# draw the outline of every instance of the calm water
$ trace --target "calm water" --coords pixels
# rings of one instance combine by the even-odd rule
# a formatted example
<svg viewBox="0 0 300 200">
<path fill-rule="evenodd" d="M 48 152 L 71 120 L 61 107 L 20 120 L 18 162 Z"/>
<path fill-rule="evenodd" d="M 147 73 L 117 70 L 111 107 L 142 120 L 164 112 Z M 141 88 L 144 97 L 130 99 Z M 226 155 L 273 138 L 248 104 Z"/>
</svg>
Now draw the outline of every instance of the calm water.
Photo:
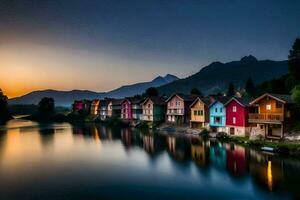
<svg viewBox="0 0 300 200">
<path fill-rule="evenodd" d="M 110 129 L 99 125 L 88 124 L 75 126 L 66 123 L 62 124 L 38 124 L 30 121 L 12 120 L 5 126 L 0 127 L 0 199 L 121 199 L 159 199 L 217 199 L 300 199 L 300 161 L 292 158 L 284 158 L 273 155 L 264 154 L 251 149 L 246 149 L 240 146 L 221 143 L 217 141 L 203 141 L 200 137 L 192 136 L 164 135 L 148 132 L 143 133 L 133 129 L 123 128 Z"/>
</svg>

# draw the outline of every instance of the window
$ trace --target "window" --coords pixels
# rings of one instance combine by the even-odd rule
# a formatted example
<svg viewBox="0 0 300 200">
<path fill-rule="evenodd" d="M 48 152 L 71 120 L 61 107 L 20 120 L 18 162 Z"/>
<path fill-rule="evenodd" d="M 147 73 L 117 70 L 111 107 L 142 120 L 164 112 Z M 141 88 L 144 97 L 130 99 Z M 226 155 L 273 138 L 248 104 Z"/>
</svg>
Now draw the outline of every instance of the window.
<svg viewBox="0 0 300 200">
<path fill-rule="evenodd" d="M 148 108 L 152 107 L 150 106 L 152 105 L 148 104 Z"/>
<path fill-rule="evenodd" d="M 276 102 L 276 108 L 282 108 L 282 103 L 281 103 L 277 101 Z"/>
<path fill-rule="evenodd" d="M 237 107 L 235 106 L 234 105 L 232 111 L 235 112 L 237 111 Z"/>
<path fill-rule="evenodd" d="M 201 116 L 203 116 L 203 110 L 201 110 L 200 113 Z"/>
<path fill-rule="evenodd" d="M 197 110 L 194 110 L 194 115 L 197 115 Z"/>
<path fill-rule="evenodd" d="M 215 117 L 214 119 L 214 123 L 217 124 L 221 124 L 221 117 Z"/>
<path fill-rule="evenodd" d="M 217 109 L 216 107 L 215 110 L 216 114 L 218 110 Z"/>
<path fill-rule="evenodd" d="M 233 117 L 233 124 L 236 124 L 236 117 Z"/>
<path fill-rule="evenodd" d="M 271 104 L 267 104 L 266 106 L 266 110 L 271 110 Z"/>
<path fill-rule="evenodd" d="M 222 113 L 222 108 L 220 108 L 220 113 Z"/>
<path fill-rule="evenodd" d="M 201 113 L 199 109 L 198 112 L 198 116 L 201 116 Z"/>
</svg>

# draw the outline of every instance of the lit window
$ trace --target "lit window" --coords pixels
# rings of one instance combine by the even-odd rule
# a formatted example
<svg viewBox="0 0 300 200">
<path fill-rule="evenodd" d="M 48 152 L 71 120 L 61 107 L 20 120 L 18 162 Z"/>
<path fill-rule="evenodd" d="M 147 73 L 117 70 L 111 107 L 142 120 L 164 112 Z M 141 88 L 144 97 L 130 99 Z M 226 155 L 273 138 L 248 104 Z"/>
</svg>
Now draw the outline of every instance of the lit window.
<svg viewBox="0 0 300 200">
<path fill-rule="evenodd" d="M 236 112 L 237 111 L 237 107 L 235 106 L 233 106 L 233 110 L 231 111 Z"/>
<path fill-rule="evenodd" d="M 236 117 L 233 117 L 233 124 L 236 124 Z"/>
<path fill-rule="evenodd" d="M 271 110 L 271 104 L 267 104 L 266 107 L 267 110 Z"/>
</svg>

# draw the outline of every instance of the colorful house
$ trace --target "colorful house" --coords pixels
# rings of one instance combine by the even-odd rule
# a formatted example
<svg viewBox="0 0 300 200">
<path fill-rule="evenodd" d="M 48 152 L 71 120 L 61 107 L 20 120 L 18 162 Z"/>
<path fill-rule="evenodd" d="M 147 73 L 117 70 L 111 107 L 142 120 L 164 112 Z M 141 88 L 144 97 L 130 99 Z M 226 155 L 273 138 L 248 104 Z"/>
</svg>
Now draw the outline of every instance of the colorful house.
<svg viewBox="0 0 300 200">
<path fill-rule="evenodd" d="M 133 120 L 141 120 L 142 118 L 142 106 L 140 105 L 142 100 L 138 98 L 127 98 L 123 100 L 121 104 L 121 119 L 130 121 Z"/>
<path fill-rule="evenodd" d="M 248 122 L 249 104 L 249 100 L 244 98 L 233 97 L 225 104 L 226 110 L 226 126 L 227 130 L 226 132 L 231 135 L 244 136 L 249 136 L 250 130 Z"/>
<path fill-rule="evenodd" d="M 190 115 L 191 113 L 190 123 L 190 127 L 193 128 L 207 128 L 209 125 L 209 113 L 208 108 L 211 102 L 209 98 L 203 98 L 197 97 L 195 101 L 191 104 L 190 108 L 191 110 Z"/>
<path fill-rule="evenodd" d="M 100 100 L 98 99 L 94 99 L 91 103 L 90 114 L 93 115 L 98 115 L 99 113 Z"/>
<path fill-rule="evenodd" d="M 169 123 L 174 123 L 181 124 L 188 123 L 191 115 L 190 114 L 190 106 L 197 97 L 198 96 L 191 96 L 179 94 L 173 94 L 166 100 L 167 106 L 166 121 Z"/>
<path fill-rule="evenodd" d="M 218 132 L 226 132 L 226 112 L 225 103 L 230 99 L 227 97 L 217 97 L 215 101 L 209 106 L 209 117 L 210 115 L 209 125 L 212 130 Z"/>
<path fill-rule="evenodd" d="M 113 99 L 113 101 L 112 99 L 108 105 L 108 116 L 117 118 L 121 118 L 121 103 L 122 103 L 124 99 Z"/>
<path fill-rule="evenodd" d="M 289 95 L 271 94 L 267 93 L 263 95 L 250 102 L 251 109 L 250 110 L 248 122 L 251 124 L 251 134 L 260 134 L 268 138 L 278 139 L 283 137 L 285 132 L 287 132 L 291 125 L 295 120 L 295 112 L 294 103 Z"/>
<path fill-rule="evenodd" d="M 83 109 L 84 107 L 84 102 L 81 100 L 75 100 L 73 104 L 72 105 L 72 110 L 73 112 L 77 112 Z"/>
<path fill-rule="evenodd" d="M 105 99 L 103 100 L 101 100 L 99 108 L 99 113 L 101 121 L 102 120 L 106 120 L 108 117 L 108 105 L 107 107 L 109 100 Z"/>
<path fill-rule="evenodd" d="M 165 100 L 167 100 L 163 97 L 157 96 L 155 97 L 149 97 L 144 100 L 141 105 L 142 105 L 143 115 L 142 114 L 142 119 L 143 121 L 154 122 L 164 121 L 165 117 L 166 108 L 166 104 Z"/>
<path fill-rule="evenodd" d="M 84 99 L 85 100 L 78 100 L 74 101 L 72 108 L 74 113 L 75 110 L 75 112 L 82 111 L 88 114 L 90 113 L 91 109 L 91 107 L 92 101 Z"/>
</svg>

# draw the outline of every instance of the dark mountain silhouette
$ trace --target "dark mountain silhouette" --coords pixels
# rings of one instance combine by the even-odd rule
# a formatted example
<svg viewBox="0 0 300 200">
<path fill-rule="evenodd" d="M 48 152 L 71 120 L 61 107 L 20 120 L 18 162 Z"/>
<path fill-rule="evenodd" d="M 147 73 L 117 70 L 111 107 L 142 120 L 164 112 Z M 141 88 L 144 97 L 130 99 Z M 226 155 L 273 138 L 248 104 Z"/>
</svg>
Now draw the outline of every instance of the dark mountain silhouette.
<svg viewBox="0 0 300 200">
<path fill-rule="evenodd" d="M 149 82 L 136 83 L 136 84 L 129 85 L 123 86 L 117 89 L 111 91 L 106 94 L 104 94 L 108 97 L 118 98 L 125 97 L 133 96 L 137 94 L 141 94 L 147 89 L 150 87 L 158 87 L 172 82 L 176 80 L 179 80 L 179 78 L 173 75 L 167 74 L 166 76 L 162 77 L 163 76 L 158 76 L 158 77 Z"/>
<path fill-rule="evenodd" d="M 262 60 L 258 61 L 254 56 L 250 55 L 244 57 L 239 61 L 234 61 L 226 63 L 214 62 L 207 66 L 203 68 L 197 73 L 186 78 L 181 79 L 168 84 L 162 86 L 158 88 L 159 92 L 162 94 L 171 94 L 177 92 L 184 93 L 188 93 L 194 88 L 198 89 L 205 94 L 211 94 L 219 92 L 223 92 L 227 90 L 230 82 L 232 82 L 235 86 L 235 88 L 244 88 L 246 80 L 251 76 L 255 84 L 258 84 L 264 81 L 279 77 L 283 75 L 288 73 L 288 61 L 282 61 Z"/>
<path fill-rule="evenodd" d="M 109 92 L 96 92 L 85 90 L 60 91 L 56 90 L 48 90 L 34 91 L 23 96 L 15 98 L 9 100 L 9 104 L 37 104 L 44 97 L 51 97 L 55 99 L 55 104 L 59 106 L 70 106 L 73 101 L 77 99 L 92 99 L 108 97 L 116 98 L 120 98 L 124 97 L 133 96 L 137 94 L 141 94 L 150 87 L 158 87 L 162 85 L 166 84 L 178 79 L 179 78 L 173 75 L 168 74 L 164 77 L 160 76 L 152 80 L 152 81 L 133 84 L 131 85 L 123 86 Z"/>
</svg>

